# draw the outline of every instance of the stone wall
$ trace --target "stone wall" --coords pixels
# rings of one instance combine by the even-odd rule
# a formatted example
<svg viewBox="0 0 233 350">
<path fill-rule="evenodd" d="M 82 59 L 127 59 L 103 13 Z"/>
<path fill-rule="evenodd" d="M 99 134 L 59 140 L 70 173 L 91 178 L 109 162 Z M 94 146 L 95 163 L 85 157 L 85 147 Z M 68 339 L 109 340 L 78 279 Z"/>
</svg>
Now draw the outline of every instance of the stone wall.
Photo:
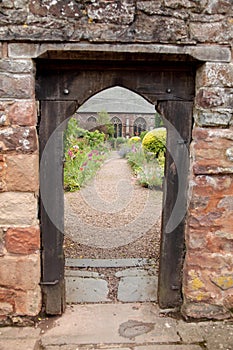
<svg viewBox="0 0 233 350">
<path fill-rule="evenodd" d="M 1 0 L 0 5 L 0 175 L 0 312 L 2 317 L 18 315 L 36 315 L 41 309 L 40 272 L 40 255 L 38 211 L 38 166 L 37 111 L 35 97 L 35 67 L 32 59 L 51 50 L 101 50 L 109 43 L 108 50 L 113 49 L 127 51 L 132 50 L 176 55 L 178 60 L 185 53 L 201 61 L 197 73 L 193 136 L 191 148 L 190 188 L 190 207 L 187 221 L 186 254 L 183 276 L 184 305 L 182 309 L 185 316 L 223 318 L 229 316 L 233 309 L 233 257 L 232 253 L 233 241 L 232 217 L 233 205 L 233 150 L 232 146 L 233 134 L 232 122 L 233 100 L 233 62 L 231 58 L 233 37 L 233 8 L 232 0 L 121 0 L 117 1 L 111 0 L 102 1 L 92 0 L 53 0 Z"/>
</svg>

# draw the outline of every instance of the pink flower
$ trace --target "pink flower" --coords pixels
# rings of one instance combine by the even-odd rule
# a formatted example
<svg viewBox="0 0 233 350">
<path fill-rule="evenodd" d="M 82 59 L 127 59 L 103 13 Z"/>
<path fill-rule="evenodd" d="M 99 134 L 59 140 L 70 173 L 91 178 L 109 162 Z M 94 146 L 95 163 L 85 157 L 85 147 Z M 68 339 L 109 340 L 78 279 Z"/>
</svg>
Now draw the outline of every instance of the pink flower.
<svg viewBox="0 0 233 350">
<path fill-rule="evenodd" d="M 72 158 L 73 157 L 73 153 L 69 148 L 68 153 L 68 155 Z"/>
<path fill-rule="evenodd" d="M 85 169 L 82 167 L 80 167 L 80 171 L 83 171 Z"/>
</svg>

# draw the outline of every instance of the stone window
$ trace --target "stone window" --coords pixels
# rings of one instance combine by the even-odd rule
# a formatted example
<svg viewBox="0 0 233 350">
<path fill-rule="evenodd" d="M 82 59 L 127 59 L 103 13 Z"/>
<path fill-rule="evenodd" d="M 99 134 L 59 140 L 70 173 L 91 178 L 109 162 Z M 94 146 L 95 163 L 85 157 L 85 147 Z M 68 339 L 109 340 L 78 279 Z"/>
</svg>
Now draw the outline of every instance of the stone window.
<svg viewBox="0 0 233 350">
<path fill-rule="evenodd" d="M 122 137 L 122 121 L 117 117 L 113 117 L 111 120 L 112 125 L 113 123 L 114 129 L 114 138 L 121 137 Z"/>
<path fill-rule="evenodd" d="M 134 122 L 134 127 L 133 125 L 134 131 L 134 135 L 140 135 L 142 131 L 145 131 L 147 126 L 146 123 L 145 119 L 141 117 L 138 117 Z"/>
</svg>

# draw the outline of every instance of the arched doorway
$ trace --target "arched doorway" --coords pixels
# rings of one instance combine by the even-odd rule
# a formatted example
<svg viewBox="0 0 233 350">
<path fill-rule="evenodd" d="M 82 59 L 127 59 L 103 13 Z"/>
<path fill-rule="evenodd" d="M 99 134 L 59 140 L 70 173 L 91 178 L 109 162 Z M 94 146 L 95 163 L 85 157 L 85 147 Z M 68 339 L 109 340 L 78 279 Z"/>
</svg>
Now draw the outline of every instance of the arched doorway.
<svg viewBox="0 0 233 350">
<path fill-rule="evenodd" d="M 138 60 L 136 55 L 128 61 L 117 60 L 99 61 L 94 60 L 86 61 L 75 60 L 71 62 L 55 61 L 42 59 L 37 61 L 37 98 L 40 102 L 40 119 L 39 132 L 41 156 L 43 158 L 46 148 L 49 144 L 54 131 L 62 133 L 61 123 L 74 113 L 81 104 L 91 96 L 97 92 L 112 86 L 122 86 L 136 92 L 157 106 L 158 111 L 165 117 L 168 123 L 168 142 L 167 146 L 169 150 L 174 150 L 173 154 L 167 156 L 165 168 L 166 176 L 166 183 L 164 195 L 164 205 L 162 217 L 162 232 L 158 294 L 160 307 L 171 307 L 181 305 L 182 301 L 182 266 L 184 254 L 184 241 L 185 215 L 187 203 L 187 179 L 189 166 L 187 156 L 187 147 L 190 143 L 192 123 L 192 110 L 194 94 L 194 85 L 195 67 L 191 64 L 166 62 L 162 64 L 146 58 Z M 62 245 L 63 238 L 62 233 L 64 210 L 62 184 L 63 175 L 62 168 L 62 145 L 58 138 L 54 138 L 54 147 L 50 149 L 46 165 L 41 174 L 41 185 L 43 192 L 48 193 L 47 200 L 49 205 L 49 209 L 41 201 L 42 253 L 42 283 L 44 291 L 44 301 L 46 312 L 50 314 L 60 314 L 64 308 L 64 259 Z M 176 221 L 176 216 L 180 216 L 180 220 Z"/>
</svg>

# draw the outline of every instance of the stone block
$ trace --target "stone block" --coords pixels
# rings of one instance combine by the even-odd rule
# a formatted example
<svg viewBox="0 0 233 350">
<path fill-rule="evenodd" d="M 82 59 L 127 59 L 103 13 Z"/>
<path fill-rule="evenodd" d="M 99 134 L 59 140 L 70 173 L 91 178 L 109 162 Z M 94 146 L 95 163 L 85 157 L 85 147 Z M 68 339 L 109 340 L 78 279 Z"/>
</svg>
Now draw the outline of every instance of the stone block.
<svg viewBox="0 0 233 350">
<path fill-rule="evenodd" d="M 213 129 L 195 128 L 193 132 L 193 141 L 191 151 L 195 160 L 193 164 L 193 170 L 195 174 L 226 174 L 233 173 L 233 162 L 231 156 L 231 151 L 233 139 L 233 131 L 230 129 Z"/>
<path fill-rule="evenodd" d="M 32 192 L 37 192 L 39 188 L 39 156 L 36 154 L 21 154 L 16 155 L 7 155 L 5 162 L 6 165 L 4 181 L 5 182 L 7 191 Z"/>
<path fill-rule="evenodd" d="M 14 74 L 0 73 L 1 88 L 0 91 L 0 98 L 6 98 L 13 99 L 11 98 L 22 99 L 30 99 L 34 97 L 35 91 L 35 86 L 34 79 L 33 75 L 25 74 Z"/>
<path fill-rule="evenodd" d="M 194 118 L 196 126 L 203 127 L 229 127 L 229 126 L 233 120 L 232 113 L 232 109 L 217 108 L 217 109 L 208 110 L 197 108 L 194 112 Z"/>
<path fill-rule="evenodd" d="M 5 126 L 11 124 L 11 125 L 26 126 L 36 126 L 37 122 L 37 118 L 36 103 L 34 100 L 19 100 L 17 101 L 0 101 L 0 125 L 4 125 Z"/>
<path fill-rule="evenodd" d="M 230 317 L 230 313 L 225 310 L 223 306 L 219 305 L 210 304 L 202 302 L 197 302 L 199 303 L 193 302 L 187 302 L 185 301 L 181 309 L 182 313 L 185 318 L 202 319 L 202 318 L 207 319 L 226 319 Z"/>
<path fill-rule="evenodd" d="M 118 290 L 117 298 L 118 300 L 123 302 L 150 301 L 156 301 L 157 299 L 157 285 L 158 281 L 156 276 L 130 276 L 128 277 L 122 277 L 120 280 Z"/>
<path fill-rule="evenodd" d="M 129 24 L 133 22 L 135 14 L 135 3 L 130 0 L 125 0 L 121 2 L 117 5 L 111 1 L 107 0 L 103 1 L 94 2 L 87 6 L 87 12 L 89 19 L 94 21 L 106 23 L 125 24 Z"/>
<path fill-rule="evenodd" d="M 2 59 L 0 62 L 0 72 L 7 73 L 18 73 L 22 74 L 29 73 L 33 73 L 34 67 L 32 60 L 27 59 L 21 60 L 23 59 Z"/>
<path fill-rule="evenodd" d="M 85 14 L 85 8 L 86 8 L 82 2 L 64 0 L 61 2 L 52 2 L 49 0 L 44 0 L 42 4 L 39 0 L 33 0 L 35 1 L 30 1 L 29 9 L 31 13 L 37 16 L 46 17 L 54 17 L 54 18 L 66 20 L 70 18 L 76 20 Z"/>
<path fill-rule="evenodd" d="M 20 254 L 31 254 L 37 252 L 40 248 L 40 231 L 38 225 L 37 227 L 19 228 L 9 228 L 6 233 L 5 238 L 5 242 L 6 248 L 9 253 Z"/>
<path fill-rule="evenodd" d="M 225 23 L 221 21 L 218 22 L 208 23 L 205 18 L 205 23 L 199 22 L 191 22 L 190 25 L 190 38 L 198 42 L 205 43 L 226 43 L 229 37 L 228 32 L 228 28 L 227 23 Z"/>
<path fill-rule="evenodd" d="M 39 44 L 31 43 L 9 43 L 8 46 L 9 57 L 16 58 L 35 58 L 38 56 L 39 50 Z"/>
<path fill-rule="evenodd" d="M 0 225 L 3 227 L 9 227 L 16 226 L 16 227 L 37 225 L 37 200 L 36 196 L 32 193 L 8 192 L 0 193 Z"/>
<path fill-rule="evenodd" d="M 10 303 L 4 302 L 0 302 L 0 313 L 1 317 L 3 315 L 7 315 L 7 316 L 13 313 L 13 307 Z"/>
<path fill-rule="evenodd" d="M 0 274 L 1 286 L 6 288 L 20 290 L 28 292 L 29 290 L 34 291 L 38 287 L 40 280 L 40 254 L 33 254 L 26 256 L 9 256 L 5 255 L 4 257 L 0 257 Z"/>
<path fill-rule="evenodd" d="M 197 91 L 196 96 L 196 102 L 197 106 L 198 106 L 205 109 L 209 109 L 219 107 L 223 108 L 228 106 L 228 104 L 229 104 L 227 99 L 228 97 L 226 93 L 224 88 L 215 87 L 213 88 L 201 88 Z"/>
<path fill-rule="evenodd" d="M 9 109 L 9 113 L 8 116 L 10 124 L 14 125 L 25 126 L 36 126 L 37 122 L 37 117 L 36 102 L 33 100 L 26 100 L 22 101 L 17 101 L 13 103 Z"/>
<path fill-rule="evenodd" d="M 30 153 L 34 152 L 38 150 L 38 142 L 36 128 L 34 127 L 9 127 L 0 130 L 0 150 L 4 152 L 12 151 L 16 151 L 22 153 Z"/>
<path fill-rule="evenodd" d="M 24 292 L 18 291 L 16 292 L 16 296 L 14 300 L 15 305 L 15 309 L 14 314 L 17 315 L 21 315 L 34 316 L 38 315 L 41 310 L 41 305 L 42 301 L 41 294 L 41 289 L 38 284 L 33 290 L 29 290 Z"/>
<path fill-rule="evenodd" d="M 69 303 L 84 303 L 105 302 L 110 301 L 107 296 L 108 296 L 109 290 L 107 285 L 107 281 L 100 278 L 82 277 L 77 277 L 73 276 L 71 277 L 66 277 L 66 301 Z"/>
<path fill-rule="evenodd" d="M 167 42 L 173 43 L 179 41 L 185 40 L 188 36 L 187 27 L 184 21 L 176 18 L 172 18 L 166 17 L 161 18 L 160 16 L 148 16 L 141 14 L 141 16 L 137 17 L 133 25 L 133 28 L 129 29 L 126 35 L 122 35 L 125 39 L 132 40 L 132 29 L 134 30 L 134 41 L 139 40 L 145 42 L 153 42 L 155 41 L 163 43 L 164 42 L 169 43 Z"/>
<path fill-rule="evenodd" d="M 214 63 L 208 62 L 203 65 L 197 71 L 196 86 L 197 88 L 204 87 L 233 87 L 233 64 L 231 63 Z"/>
</svg>

